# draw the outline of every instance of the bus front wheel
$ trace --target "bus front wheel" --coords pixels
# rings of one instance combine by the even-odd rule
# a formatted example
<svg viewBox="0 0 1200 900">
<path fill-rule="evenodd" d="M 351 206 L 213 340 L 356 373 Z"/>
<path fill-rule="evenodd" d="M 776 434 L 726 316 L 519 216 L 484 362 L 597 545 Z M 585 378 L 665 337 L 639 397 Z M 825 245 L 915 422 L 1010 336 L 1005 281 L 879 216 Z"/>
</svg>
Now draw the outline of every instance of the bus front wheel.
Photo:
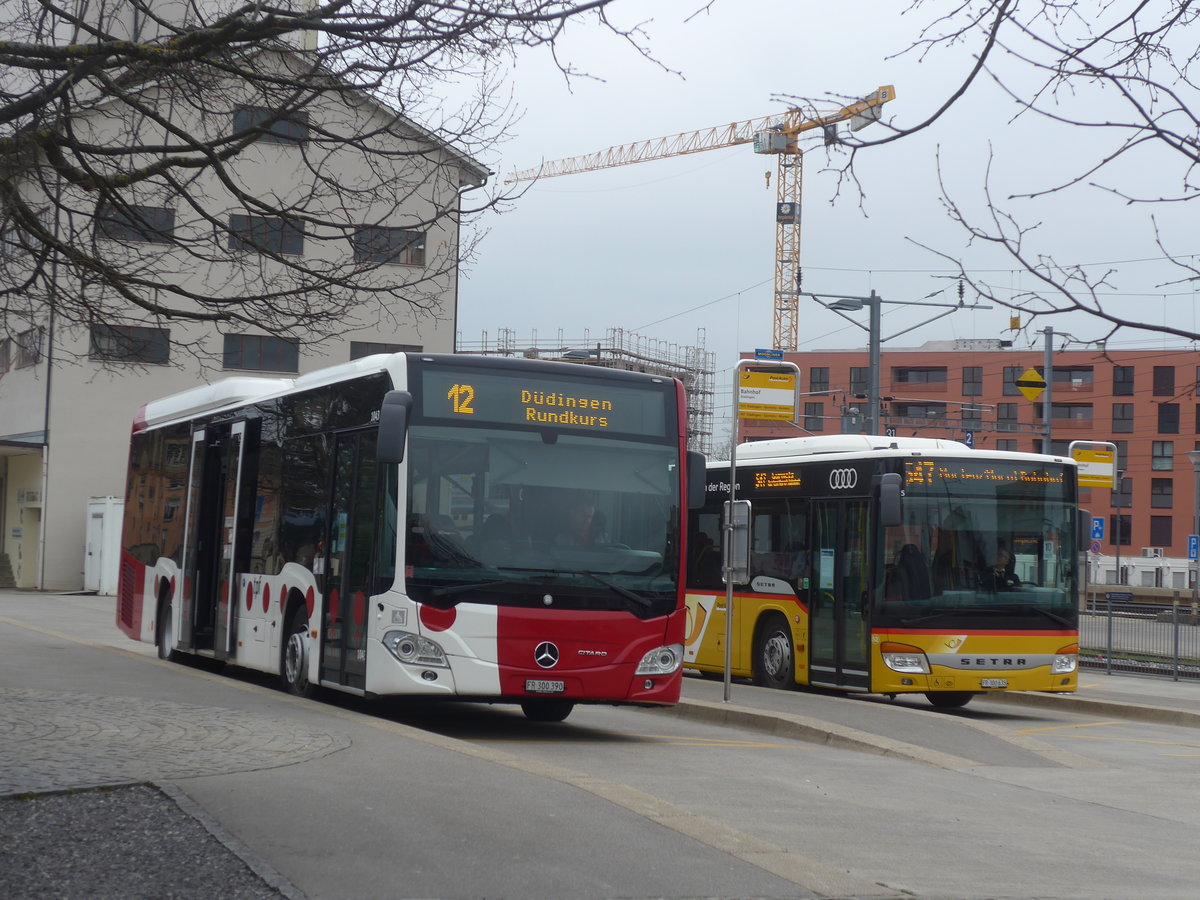
<svg viewBox="0 0 1200 900">
<path fill-rule="evenodd" d="M 156 641 L 158 658 L 163 660 L 177 662 L 181 659 L 180 652 L 175 649 L 171 597 L 162 597 L 159 602 L 156 626 Z"/>
<path fill-rule="evenodd" d="M 943 692 L 927 692 L 926 697 L 935 708 L 946 709 L 960 708 L 968 704 L 975 695 L 971 692 L 956 692 L 947 691 Z"/>
<path fill-rule="evenodd" d="M 289 617 L 281 654 L 280 676 L 284 689 L 293 695 L 309 698 L 315 697 L 316 687 L 310 683 L 308 676 L 308 658 L 309 646 L 307 610 L 305 606 L 297 604 Z"/>
<path fill-rule="evenodd" d="M 766 616 L 761 622 L 757 631 L 754 647 L 754 681 L 761 686 L 778 689 L 789 689 L 795 686 L 795 668 L 792 637 L 787 621 L 783 616 L 776 613 Z"/>
<path fill-rule="evenodd" d="M 524 714 L 530 721 L 539 722 L 561 722 L 567 718 L 575 706 L 574 702 L 566 700 L 547 700 L 531 700 L 522 702 L 521 707 Z"/>
</svg>

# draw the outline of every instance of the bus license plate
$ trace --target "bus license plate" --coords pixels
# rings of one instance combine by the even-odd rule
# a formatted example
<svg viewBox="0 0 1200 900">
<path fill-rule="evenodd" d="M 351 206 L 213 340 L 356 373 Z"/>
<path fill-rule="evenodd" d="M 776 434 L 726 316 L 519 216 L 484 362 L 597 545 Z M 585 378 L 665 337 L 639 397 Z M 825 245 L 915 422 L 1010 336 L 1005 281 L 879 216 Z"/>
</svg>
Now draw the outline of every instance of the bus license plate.
<svg viewBox="0 0 1200 900">
<path fill-rule="evenodd" d="M 535 693 L 560 693 L 565 692 L 565 682 L 560 680 L 526 680 L 525 688 L 528 692 Z"/>
<path fill-rule="evenodd" d="M 1008 680 L 1001 678 L 983 678 L 981 681 L 981 688 L 1008 688 Z"/>
</svg>

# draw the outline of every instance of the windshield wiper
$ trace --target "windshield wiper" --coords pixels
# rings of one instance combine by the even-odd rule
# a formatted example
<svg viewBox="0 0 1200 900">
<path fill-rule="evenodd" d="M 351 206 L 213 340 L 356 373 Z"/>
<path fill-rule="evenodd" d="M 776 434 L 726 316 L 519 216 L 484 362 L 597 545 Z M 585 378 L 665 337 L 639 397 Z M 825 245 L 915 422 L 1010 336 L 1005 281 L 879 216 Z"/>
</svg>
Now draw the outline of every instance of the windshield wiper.
<svg viewBox="0 0 1200 900">
<path fill-rule="evenodd" d="M 496 580 L 485 582 L 460 584 L 456 585 L 436 587 L 430 589 L 431 596 L 437 597 L 441 597 L 473 590 L 481 590 L 496 586 L 512 584 L 510 580 Z"/>
<path fill-rule="evenodd" d="M 617 594 L 635 602 L 646 608 L 653 607 L 653 601 L 619 585 L 612 583 L 589 571 L 571 571 L 552 569 L 534 568 L 499 567 L 501 571 L 541 572 L 550 575 L 582 575 L 590 578 Z"/>
<path fill-rule="evenodd" d="M 1075 627 L 1074 623 L 1059 615 L 1044 609 L 1036 607 L 1031 607 L 1030 611 L 1040 614 L 1066 627 L 1071 628 Z"/>
<path fill-rule="evenodd" d="M 958 615 L 968 616 L 979 615 L 999 616 L 1010 614 L 1011 610 L 1000 609 L 988 607 L 965 607 L 959 608 L 943 609 L 924 616 L 908 619 L 901 619 L 901 625 L 912 625 L 942 618 L 951 617 Z"/>
</svg>

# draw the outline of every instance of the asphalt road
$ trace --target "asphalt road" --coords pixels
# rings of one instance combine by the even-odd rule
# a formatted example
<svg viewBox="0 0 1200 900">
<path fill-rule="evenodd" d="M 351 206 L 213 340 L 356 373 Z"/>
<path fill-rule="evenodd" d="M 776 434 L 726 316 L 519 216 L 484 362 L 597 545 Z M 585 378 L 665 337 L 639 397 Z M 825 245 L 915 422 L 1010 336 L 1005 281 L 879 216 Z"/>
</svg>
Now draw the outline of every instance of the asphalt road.
<svg viewBox="0 0 1200 900">
<path fill-rule="evenodd" d="M 689 677 L 681 707 L 671 712 L 581 707 L 562 725 L 534 725 L 512 707 L 301 701 L 282 694 L 261 677 L 159 662 L 150 647 L 128 642 L 112 623 L 112 598 L 0 593 L 0 891 L 6 896 L 208 896 L 612 898 L 788 897 L 1055 898 L 1195 897 L 1200 871 L 1194 836 L 1200 823 L 1200 687 L 1155 679 L 1084 677 L 1077 696 L 979 701 L 954 714 L 933 710 L 918 700 L 881 700 L 734 686 L 732 704 L 722 703 L 722 684 Z M 126 821 L 157 815 L 168 824 L 156 829 L 106 828 L 102 801 L 116 798 Z M 113 792 L 67 794 L 76 816 L 52 808 L 53 792 L 114 785 Z M 100 883 L 110 857 L 122 858 L 127 880 Z M 134 892 L 130 871 L 153 873 L 147 893 Z"/>
</svg>

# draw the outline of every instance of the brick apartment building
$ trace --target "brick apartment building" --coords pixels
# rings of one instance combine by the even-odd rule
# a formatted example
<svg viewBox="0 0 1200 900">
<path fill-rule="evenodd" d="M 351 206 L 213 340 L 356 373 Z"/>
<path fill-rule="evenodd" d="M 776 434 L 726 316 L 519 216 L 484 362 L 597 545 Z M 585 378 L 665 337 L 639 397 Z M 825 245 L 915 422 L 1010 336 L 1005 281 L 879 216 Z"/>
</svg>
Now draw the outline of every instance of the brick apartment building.
<svg viewBox="0 0 1200 900">
<path fill-rule="evenodd" d="M 1194 514 L 1194 473 L 1186 452 L 1200 448 L 1200 352 L 1189 350 L 1107 350 L 1096 348 L 1054 352 L 1051 399 L 1052 452 L 1065 455 L 1071 440 L 1112 441 L 1118 446 L 1119 467 L 1124 470 L 1120 493 L 1081 489 L 1080 506 L 1109 520 L 1102 552 L 1114 553 L 1118 504 L 1121 511 L 1121 550 L 1137 557 L 1144 548 L 1161 548 L 1163 556 L 1185 557 Z M 976 448 L 1041 452 L 1044 429 L 1044 396 L 1030 402 L 1015 383 L 1030 367 L 1043 374 L 1043 350 L 1015 350 L 998 340 L 932 341 L 918 348 L 882 350 L 880 372 L 881 430 L 890 435 L 970 439 Z M 868 355 L 864 349 L 785 353 L 801 370 L 799 425 L 748 420 L 740 424 L 741 440 L 859 431 L 869 383 Z"/>
</svg>

